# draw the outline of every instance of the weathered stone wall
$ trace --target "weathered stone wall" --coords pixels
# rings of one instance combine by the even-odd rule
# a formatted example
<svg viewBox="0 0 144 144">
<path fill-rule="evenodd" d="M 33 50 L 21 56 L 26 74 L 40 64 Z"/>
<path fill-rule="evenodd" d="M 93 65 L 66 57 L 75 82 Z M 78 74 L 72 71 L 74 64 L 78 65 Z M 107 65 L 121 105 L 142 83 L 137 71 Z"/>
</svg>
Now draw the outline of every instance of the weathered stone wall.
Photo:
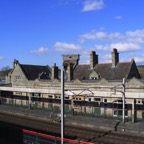
<svg viewBox="0 0 144 144">
<path fill-rule="evenodd" d="M 22 71 L 19 65 L 16 65 L 14 70 L 12 74 L 11 75 L 11 82 L 13 87 L 27 87 L 28 83 L 28 81 L 26 77 Z"/>
<path fill-rule="evenodd" d="M 100 80 L 92 81 L 80 81 L 78 80 L 69 82 L 65 82 L 65 97 L 67 97 L 70 99 L 74 98 L 75 101 L 95 101 L 95 98 L 100 98 L 99 104 L 105 101 L 103 100 L 107 98 L 107 103 L 113 103 L 118 100 L 122 100 L 123 94 L 123 92 L 122 81 L 108 81 L 104 79 Z M 40 93 L 40 97 L 47 98 L 51 97 L 52 95 L 52 99 L 60 99 L 61 93 L 61 83 L 59 80 L 49 81 L 39 81 L 41 80 L 29 81 L 27 80 L 24 75 L 21 75 L 19 79 L 16 81 L 15 77 L 16 75 L 21 74 L 21 70 L 18 66 L 12 76 L 13 87 L 0 87 L 0 90 L 11 91 L 15 94 L 19 95 L 19 92 L 21 92 L 22 96 L 32 96 L 32 93 Z M 141 105 L 143 105 L 144 97 L 144 82 L 141 81 L 137 79 L 133 78 L 133 79 L 127 81 L 125 85 L 125 100 L 126 104 L 134 105 L 137 105 L 139 100 Z M 100 107 L 99 109 L 96 105 L 96 107 L 83 107 L 75 109 L 75 111 L 80 111 L 85 113 L 91 113 L 94 111 L 98 111 L 99 114 L 104 115 L 113 116 L 114 109 L 110 108 L 104 109 L 103 107 L 99 105 Z M 128 112 L 128 117 L 132 117 L 143 118 L 143 111 L 141 110 L 136 110 L 129 109 Z M 51 107 L 50 105 L 45 103 L 43 107 L 49 107 L 49 109 L 51 109 L 55 106 L 57 106 L 57 104 L 51 104 Z M 40 104 L 37 106 L 42 107 Z M 18 102 L 21 104 L 21 101 Z M 116 89 L 115 93 L 114 89 Z M 135 104 L 134 103 L 135 100 Z"/>
</svg>

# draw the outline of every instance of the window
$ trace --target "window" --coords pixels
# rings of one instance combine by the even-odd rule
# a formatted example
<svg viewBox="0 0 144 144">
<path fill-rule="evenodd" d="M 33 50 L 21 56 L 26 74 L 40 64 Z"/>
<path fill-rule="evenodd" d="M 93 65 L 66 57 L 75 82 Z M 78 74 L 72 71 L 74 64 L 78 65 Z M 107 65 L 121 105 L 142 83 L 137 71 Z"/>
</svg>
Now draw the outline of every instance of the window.
<svg viewBox="0 0 144 144">
<path fill-rule="evenodd" d="M 113 112 L 114 116 L 116 116 L 118 115 L 118 111 L 116 110 L 114 110 L 114 114 Z"/>
<path fill-rule="evenodd" d="M 120 116 L 120 118 L 123 114 L 123 101 L 121 100 L 117 100 L 119 101 L 115 101 L 113 104 L 113 108 L 114 108 L 113 112 L 113 116 Z M 128 106 L 129 105 L 125 104 L 125 116 L 128 116 L 128 111 L 127 110 Z"/>
<path fill-rule="evenodd" d="M 94 101 L 101 101 L 101 98 L 94 98 Z"/>
<path fill-rule="evenodd" d="M 107 99 L 103 99 L 103 105 L 105 110 L 107 110 Z"/>
<path fill-rule="evenodd" d="M 36 97 L 39 97 L 40 95 L 40 93 L 33 93 L 32 95 Z"/>
<path fill-rule="evenodd" d="M 49 98 L 53 98 L 53 96 L 51 95 L 48 96 Z"/>
<path fill-rule="evenodd" d="M 118 100 L 117 103 L 122 104 L 123 102 L 123 100 Z"/>
<path fill-rule="evenodd" d="M 128 111 L 125 111 L 125 116 L 128 116 Z"/>
<path fill-rule="evenodd" d="M 114 102 L 114 106 L 113 104 L 114 108 L 115 108 L 119 107 L 117 105 L 119 104 L 115 103 Z"/>
<path fill-rule="evenodd" d="M 16 79 L 20 79 L 20 76 L 15 76 Z"/>
<path fill-rule="evenodd" d="M 56 99 L 60 99 L 60 96 L 55 96 Z M 51 98 L 52 98 L 52 97 L 51 96 Z"/>
<path fill-rule="evenodd" d="M 104 99 L 104 103 L 107 103 L 107 99 Z"/>
<path fill-rule="evenodd" d="M 20 79 L 20 76 L 16 75 L 18 76 L 15 76 L 15 79 L 16 81 Z"/>
<path fill-rule="evenodd" d="M 75 100 L 78 100 L 78 98 L 75 98 Z"/>
<path fill-rule="evenodd" d="M 69 99 L 69 97 L 65 97 L 65 99 Z"/>
<path fill-rule="evenodd" d="M 137 105 L 137 110 L 141 110 L 141 105 Z"/>
<path fill-rule="evenodd" d="M 143 104 L 143 103 L 141 99 L 137 99 L 136 102 L 138 104 Z"/>
<path fill-rule="evenodd" d="M 122 110 L 118 110 L 118 116 L 122 116 L 123 115 L 123 111 Z"/>
<path fill-rule="evenodd" d="M 91 98 L 89 98 L 89 101 L 91 101 Z"/>
<path fill-rule="evenodd" d="M 75 100 L 77 101 L 81 101 L 81 98 L 76 97 Z"/>
<path fill-rule="evenodd" d="M 98 79 L 95 77 L 90 78 L 93 80 L 94 80 Z"/>
<path fill-rule="evenodd" d="M 15 92 L 15 95 L 22 95 L 22 92 Z"/>
<path fill-rule="evenodd" d="M 107 109 L 107 103 L 104 103 L 104 108 Z"/>
</svg>

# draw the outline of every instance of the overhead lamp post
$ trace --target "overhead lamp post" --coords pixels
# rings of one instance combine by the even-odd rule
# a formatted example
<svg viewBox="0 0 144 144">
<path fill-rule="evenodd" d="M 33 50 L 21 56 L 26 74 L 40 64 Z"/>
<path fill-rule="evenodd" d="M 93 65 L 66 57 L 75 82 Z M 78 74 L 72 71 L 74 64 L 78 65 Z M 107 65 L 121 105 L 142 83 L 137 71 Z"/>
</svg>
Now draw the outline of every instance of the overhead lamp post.
<svg viewBox="0 0 144 144">
<path fill-rule="evenodd" d="M 125 123 L 125 78 L 123 78 L 123 84 L 122 82 L 123 90 L 122 92 L 123 96 L 123 123 Z"/>
<path fill-rule="evenodd" d="M 122 113 L 122 120 L 124 124 L 125 122 L 125 78 L 123 78 L 123 81 L 121 85 L 122 85 L 123 89 L 122 91 L 117 91 L 120 92 L 122 93 L 123 106 Z M 115 88 L 115 93 L 113 94 L 116 94 L 117 90 L 116 89 L 116 85 Z"/>
<path fill-rule="evenodd" d="M 65 70 L 61 69 L 61 144 L 63 144 L 64 134 L 64 71 Z"/>
</svg>

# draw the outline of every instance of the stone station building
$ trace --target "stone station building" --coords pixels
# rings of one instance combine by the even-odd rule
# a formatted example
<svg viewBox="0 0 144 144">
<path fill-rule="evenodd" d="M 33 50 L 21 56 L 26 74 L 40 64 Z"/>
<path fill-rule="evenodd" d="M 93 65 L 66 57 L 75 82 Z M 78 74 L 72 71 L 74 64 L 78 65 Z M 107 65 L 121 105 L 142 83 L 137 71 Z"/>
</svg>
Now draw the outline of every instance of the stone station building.
<svg viewBox="0 0 144 144">
<path fill-rule="evenodd" d="M 118 50 L 114 48 L 112 52 L 112 63 L 99 63 L 98 56 L 95 51 L 92 51 L 90 55 L 90 64 L 79 64 L 80 55 L 63 55 L 63 62 L 65 87 L 65 111 L 70 113 L 73 109 L 75 114 L 80 113 L 82 114 L 99 115 L 114 117 L 122 117 L 123 109 L 123 96 L 125 96 L 125 117 L 131 119 L 133 123 L 136 119 L 144 119 L 144 83 L 140 75 L 134 60 L 133 58 L 130 62 L 119 62 L 119 55 Z M 45 108 L 51 110 L 53 110 L 60 107 L 61 91 L 61 71 L 55 63 L 53 67 L 45 66 L 31 65 L 25 64 L 21 64 L 18 60 L 14 60 L 13 64 L 13 68 L 6 78 L 6 83 L 12 85 L 6 86 L 0 86 L 1 96 L 4 103 L 17 105 L 24 106 L 30 106 L 34 108 Z M 123 84 L 123 79 L 126 81 Z"/>
</svg>

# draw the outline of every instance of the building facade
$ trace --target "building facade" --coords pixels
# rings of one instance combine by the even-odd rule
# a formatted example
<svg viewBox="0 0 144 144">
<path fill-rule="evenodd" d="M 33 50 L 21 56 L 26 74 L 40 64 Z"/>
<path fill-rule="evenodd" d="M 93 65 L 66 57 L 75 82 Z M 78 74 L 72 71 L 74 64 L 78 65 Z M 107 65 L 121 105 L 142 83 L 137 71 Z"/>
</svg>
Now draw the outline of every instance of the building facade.
<svg viewBox="0 0 144 144">
<path fill-rule="evenodd" d="M 138 119 L 144 119 L 144 83 L 142 80 L 134 60 L 133 58 L 130 62 L 119 62 L 119 55 L 118 50 L 114 48 L 111 55 L 112 57 L 112 63 L 99 63 L 98 56 L 95 51 L 92 51 L 90 55 L 90 64 L 79 64 L 80 55 L 63 55 L 64 80 L 65 82 L 64 88 L 65 90 L 65 111 L 69 112 L 85 114 L 100 115 L 115 117 L 122 117 L 124 110 L 125 114 L 125 117 L 131 119 L 133 122 Z M 25 106 L 29 106 L 37 108 L 46 108 L 50 110 L 56 109 L 60 107 L 61 91 L 61 71 L 55 63 L 53 67 L 45 66 L 30 65 L 20 64 L 18 60 L 14 60 L 13 64 L 13 68 L 6 78 L 7 83 L 11 83 L 13 85 L 10 87 L 0 87 L 1 95 L 5 103 L 14 104 Z M 123 102 L 125 106 L 125 109 L 123 109 Z M 125 82 L 123 83 L 124 78 Z"/>
</svg>

